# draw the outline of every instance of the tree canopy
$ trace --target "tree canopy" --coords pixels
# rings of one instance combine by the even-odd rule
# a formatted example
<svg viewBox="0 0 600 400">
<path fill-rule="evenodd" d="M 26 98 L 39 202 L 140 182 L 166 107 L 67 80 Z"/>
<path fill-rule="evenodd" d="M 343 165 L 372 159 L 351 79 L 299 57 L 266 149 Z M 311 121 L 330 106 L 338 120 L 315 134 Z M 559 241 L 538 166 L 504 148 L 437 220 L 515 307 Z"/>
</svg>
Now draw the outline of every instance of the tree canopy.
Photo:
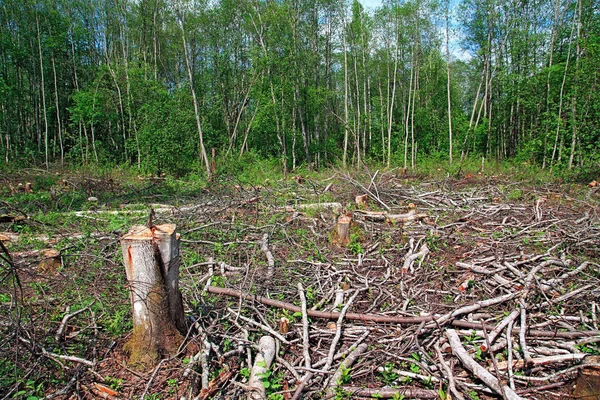
<svg viewBox="0 0 600 400">
<path fill-rule="evenodd" d="M 392 165 L 414 166 L 425 156 L 458 162 L 470 156 L 523 161 L 549 168 L 594 167 L 600 162 L 600 69 L 600 5 L 594 0 L 540 0 L 530 1 L 464 0 L 457 2 L 428 0 L 384 1 L 381 7 L 366 10 L 357 0 L 212 0 L 1 0 L 0 5 L 0 133 L 5 164 L 96 163 L 130 164 L 155 172 L 184 173 L 195 169 L 211 173 L 207 154 L 213 148 L 220 157 L 240 158 L 247 154 L 280 160 L 281 167 L 288 170 L 304 165 L 312 169 L 336 163 L 357 165 L 366 160 Z"/>
</svg>

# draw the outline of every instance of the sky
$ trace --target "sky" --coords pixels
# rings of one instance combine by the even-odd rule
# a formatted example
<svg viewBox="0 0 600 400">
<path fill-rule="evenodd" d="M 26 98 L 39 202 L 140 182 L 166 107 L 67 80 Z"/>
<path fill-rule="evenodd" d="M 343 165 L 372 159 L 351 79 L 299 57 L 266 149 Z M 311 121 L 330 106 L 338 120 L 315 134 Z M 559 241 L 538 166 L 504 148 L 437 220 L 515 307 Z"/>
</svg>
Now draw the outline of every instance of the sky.
<svg viewBox="0 0 600 400">
<path fill-rule="evenodd" d="M 360 0 L 360 1 L 364 7 L 368 8 L 372 8 L 380 6 L 382 2 L 381 0 Z"/>
<path fill-rule="evenodd" d="M 450 34 L 450 51 L 453 57 L 457 58 L 464 61 L 468 61 L 472 56 L 466 51 L 461 48 L 459 42 L 460 38 L 457 36 L 456 32 Z M 380 7 L 383 0 L 359 0 L 362 5 L 366 8 L 374 9 L 376 7 Z"/>
</svg>

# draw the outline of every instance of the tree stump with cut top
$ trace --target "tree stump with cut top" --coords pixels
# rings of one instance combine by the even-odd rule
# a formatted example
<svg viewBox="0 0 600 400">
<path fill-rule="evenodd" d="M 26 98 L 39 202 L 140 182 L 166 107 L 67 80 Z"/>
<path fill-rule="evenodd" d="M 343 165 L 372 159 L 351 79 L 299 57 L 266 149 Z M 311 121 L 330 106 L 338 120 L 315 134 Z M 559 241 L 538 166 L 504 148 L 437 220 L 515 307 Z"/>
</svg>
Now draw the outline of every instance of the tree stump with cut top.
<svg viewBox="0 0 600 400">
<path fill-rule="evenodd" d="M 331 234 L 331 241 L 333 244 L 341 247 L 346 246 L 350 243 L 350 238 L 352 223 L 353 223 L 352 216 L 344 213 L 339 216 L 336 224 Z"/>
<path fill-rule="evenodd" d="M 179 236 L 176 232 L 176 226 L 172 224 L 154 226 L 134 226 L 120 239 L 129 287 L 133 314 L 133 335 L 125 345 L 125 349 L 129 354 L 129 365 L 140 371 L 156 366 L 160 359 L 174 355 L 182 343 L 186 328 L 182 298 L 179 289 Z"/>
</svg>

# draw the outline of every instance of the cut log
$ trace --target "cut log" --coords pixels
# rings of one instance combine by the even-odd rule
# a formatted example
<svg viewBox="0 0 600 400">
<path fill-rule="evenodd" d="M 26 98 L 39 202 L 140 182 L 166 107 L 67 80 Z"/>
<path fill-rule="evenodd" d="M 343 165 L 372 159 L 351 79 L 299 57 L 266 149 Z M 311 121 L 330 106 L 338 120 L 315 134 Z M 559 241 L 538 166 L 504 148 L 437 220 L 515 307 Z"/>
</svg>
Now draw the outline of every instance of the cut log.
<svg viewBox="0 0 600 400">
<path fill-rule="evenodd" d="M 133 310 L 133 336 L 125 345 L 125 350 L 130 354 L 129 365 L 139 370 L 143 370 L 155 367 L 160 359 L 175 355 L 183 340 L 182 334 L 186 330 L 181 296 L 178 285 L 179 271 L 179 243 L 175 225 L 168 224 L 151 227 L 133 226 L 121 240 L 123 257 L 130 289 L 130 298 Z"/>
</svg>

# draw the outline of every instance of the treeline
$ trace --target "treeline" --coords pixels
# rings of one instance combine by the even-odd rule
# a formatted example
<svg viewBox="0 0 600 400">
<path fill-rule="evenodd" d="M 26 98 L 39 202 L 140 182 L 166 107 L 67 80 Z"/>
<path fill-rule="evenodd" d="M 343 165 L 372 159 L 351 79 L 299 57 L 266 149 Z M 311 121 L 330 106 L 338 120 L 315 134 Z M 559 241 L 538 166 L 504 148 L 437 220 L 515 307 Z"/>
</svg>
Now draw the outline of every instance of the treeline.
<svg viewBox="0 0 600 400">
<path fill-rule="evenodd" d="M 456 163 L 471 155 L 500 159 L 515 158 L 548 168 L 598 165 L 600 130 L 600 6 L 596 0 L 464 0 L 459 4 L 426 0 L 386 1 L 376 10 L 365 10 L 357 0 L 0 0 L 0 132 L 5 163 L 132 164 L 151 171 L 183 173 L 196 168 L 211 173 L 210 159 L 213 148 L 219 157 L 241 158 L 246 154 L 279 159 L 283 168 L 292 169 L 300 165 L 318 167 L 335 163 L 352 166 L 368 160 L 390 165 L 415 166 L 424 155 Z"/>
</svg>

